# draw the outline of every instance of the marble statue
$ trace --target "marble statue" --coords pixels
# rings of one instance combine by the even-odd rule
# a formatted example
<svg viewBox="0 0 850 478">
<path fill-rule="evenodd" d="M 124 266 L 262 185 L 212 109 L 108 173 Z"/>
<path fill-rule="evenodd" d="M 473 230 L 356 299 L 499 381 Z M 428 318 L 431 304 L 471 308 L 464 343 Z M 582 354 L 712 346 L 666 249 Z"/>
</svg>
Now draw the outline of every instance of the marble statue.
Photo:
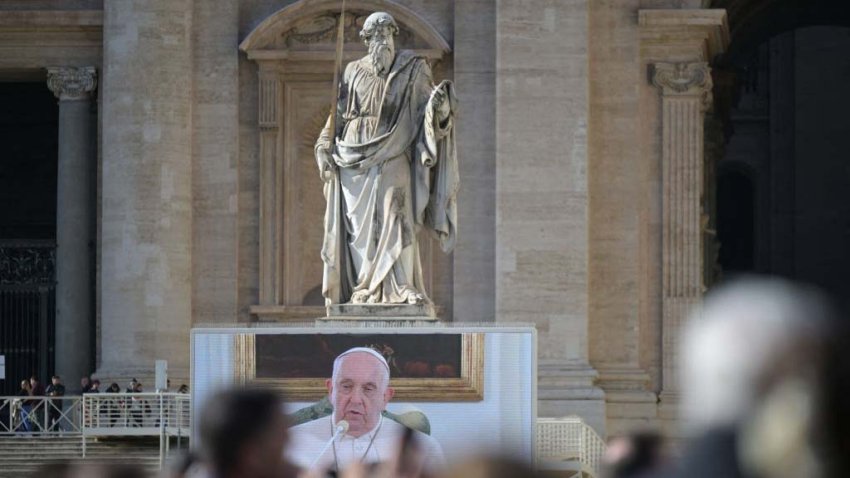
<svg viewBox="0 0 850 478">
<path fill-rule="evenodd" d="M 324 264 L 323 293 L 327 304 L 431 304 L 423 285 L 418 236 L 422 227 L 436 235 L 445 253 L 453 250 L 456 234 L 456 201 L 459 183 L 454 131 L 457 102 L 453 84 L 446 80 L 434 86 L 430 68 L 425 59 L 408 50 L 397 51 L 394 39 L 399 29 L 392 16 L 382 11 L 368 16 L 359 35 L 369 48 L 366 56 L 347 65 L 340 81 L 335 119 L 329 118 L 316 143 L 315 152 L 327 202 L 324 221 L 324 240 L 321 255 Z"/>
</svg>

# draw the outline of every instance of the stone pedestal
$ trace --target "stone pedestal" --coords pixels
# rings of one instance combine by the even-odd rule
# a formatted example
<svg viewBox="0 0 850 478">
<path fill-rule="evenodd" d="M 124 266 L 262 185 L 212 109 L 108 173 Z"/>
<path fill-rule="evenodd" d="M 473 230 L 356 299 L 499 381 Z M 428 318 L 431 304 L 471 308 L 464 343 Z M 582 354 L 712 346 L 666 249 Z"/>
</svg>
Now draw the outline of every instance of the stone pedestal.
<svg viewBox="0 0 850 478">
<path fill-rule="evenodd" d="M 433 304 L 412 305 L 408 304 L 334 304 L 326 307 L 328 316 L 316 319 L 317 324 L 332 326 L 387 327 L 407 327 L 421 325 L 432 325 L 438 321 L 435 308 Z"/>
<path fill-rule="evenodd" d="M 372 319 L 383 320 L 418 320 L 437 321 L 435 309 L 433 304 L 421 304 L 417 305 L 403 304 L 335 304 L 327 306 L 327 319 L 346 320 L 368 320 Z"/>
<path fill-rule="evenodd" d="M 72 389 L 80 377 L 93 371 L 93 346 L 92 341 L 94 320 L 93 299 L 93 252 L 95 204 L 95 163 L 94 140 L 90 98 L 97 84 L 95 67 L 68 68 L 62 67 L 49 67 L 47 85 L 59 100 L 59 125 L 57 187 L 56 320 L 56 371 Z"/>
</svg>

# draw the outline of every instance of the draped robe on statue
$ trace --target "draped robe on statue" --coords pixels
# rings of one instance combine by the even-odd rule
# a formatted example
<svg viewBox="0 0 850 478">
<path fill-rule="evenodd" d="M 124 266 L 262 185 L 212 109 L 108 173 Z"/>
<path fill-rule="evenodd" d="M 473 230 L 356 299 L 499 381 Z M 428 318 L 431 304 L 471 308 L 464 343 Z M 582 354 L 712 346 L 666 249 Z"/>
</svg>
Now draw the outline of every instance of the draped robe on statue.
<svg viewBox="0 0 850 478">
<path fill-rule="evenodd" d="M 324 222 L 324 241 L 321 253 L 324 265 L 323 294 L 328 304 L 348 303 L 355 296 L 358 303 L 412 303 L 417 293 L 428 302 L 424 288 L 417 235 L 422 226 L 436 234 L 444 251 L 449 252 L 454 248 L 456 228 L 456 198 L 459 184 L 452 112 L 443 122 L 438 121 L 438 89 L 455 110 L 456 100 L 452 84 L 446 81 L 434 88 L 429 65 L 425 60 L 403 49 L 397 55 L 387 75 L 378 75 L 368 57 L 349 63 L 341 80 L 337 110 L 335 140 L 331 141 L 330 118 L 318 140 L 315 148 L 331 152 L 334 164 L 323 188 L 327 203 Z"/>
</svg>

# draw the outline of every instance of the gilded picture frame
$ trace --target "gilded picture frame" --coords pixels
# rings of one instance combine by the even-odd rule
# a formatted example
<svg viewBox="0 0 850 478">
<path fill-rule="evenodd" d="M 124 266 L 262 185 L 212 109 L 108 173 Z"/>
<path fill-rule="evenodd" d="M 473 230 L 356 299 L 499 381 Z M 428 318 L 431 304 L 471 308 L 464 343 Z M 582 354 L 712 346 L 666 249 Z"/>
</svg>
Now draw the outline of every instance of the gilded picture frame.
<svg viewBox="0 0 850 478">
<path fill-rule="evenodd" d="M 286 360 L 296 360 L 286 353 L 293 354 L 293 340 L 322 341 L 324 355 L 340 353 L 350 346 L 370 345 L 367 336 L 375 342 L 374 335 L 362 334 L 236 334 L 235 339 L 235 380 L 237 384 L 263 387 L 282 391 L 289 401 L 317 401 L 327 395 L 326 380 L 331 376 L 332 364 L 327 357 L 316 360 L 322 371 L 313 368 L 306 372 L 292 372 L 298 367 L 290 367 Z M 422 375 L 416 367 L 429 371 L 428 365 L 422 365 L 422 360 L 397 365 L 391 356 L 391 368 L 402 373 L 392 372 L 391 385 L 395 390 L 394 400 L 414 402 L 472 402 L 484 400 L 484 334 L 476 333 L 436 334 L 380 334 L 396 348 L 404 350 L 404 340 L 414 341 L 416 348 L 427 347 L 429 341 L 450 341 L 459 339 L 459 347 L 449 347 L 453 356 L 444 360 L 444 364 L 432 367 L 437 375 L 404 377 L 407 372 Z M 352 342 L 351 337 L 364 336 L 364 344 Z M 299 362 L 311 363 L 310 358 L 298 355 Z M 276 340 L 278 345 L 283 344 L 282 340 L 288 345 L 270 349 Z M 270 353 L 278 356 L 270 358 Z"/>
</svg>

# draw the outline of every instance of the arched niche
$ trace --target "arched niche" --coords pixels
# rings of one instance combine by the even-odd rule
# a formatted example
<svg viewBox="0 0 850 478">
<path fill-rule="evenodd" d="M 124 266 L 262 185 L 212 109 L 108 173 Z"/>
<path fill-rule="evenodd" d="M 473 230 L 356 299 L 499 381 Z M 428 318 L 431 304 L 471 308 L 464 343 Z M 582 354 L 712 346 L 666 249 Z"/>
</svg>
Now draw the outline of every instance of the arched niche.
<svg viewBox="0 0 850 478">
<path fill-rule="evenodd" d="M 313 61 L 332 61 L 334 57 L 341 1 L 317 1 L 301 0 L 274 13 L 256 27 L 240 44 L 240 49 L 248 54 L 249 59 L 259 60 L 270 59 L 307 59 Z M 347 61 L 361 56 L 367 51 L 357 35 L 366 16 L 375 11 L 386 11 L 394 17 L 400 28 L 398 40 L 400 48 L 411 49 L 432 60 L 439 60 L 450 51 L 450 46 L 434 27 L 408 8 L 390 1 L 360 0 L 346 1 L 345 49 Z"/>
<path fill-rule="evenodd" d="M 313 153 L 313 145 L 325 121 L 332 102 L 332 81 L 341 1 L 301 0 L 274 13 L 254 28 L 240 44 L 240 48 L 258 67 L 257 83 L 246 87 L 257 88 L 258 110 L 260 186 L 259 222 L 260 250 L 259 303 L 250 309 L 260 320 L 302 320 L 326 315 L 321 292 L 322 270 L 320 255 L 325 201 Z M 377 10 L 392 14 L 400 28 L 396 48 L 412 50 L 430 61 L 433 66 L 451 52 L 449 45 L 434 27 L 408 8 L 386 0 L 347 0 L 346 4 L 343 64 L 367 54 L 365 46 L 358 37 L 365 17 Z M 440 253 L 425 239 L 421 251 L 427 289 L 440 310 L 450 311 L 451 259 Z"/>
</svg>

